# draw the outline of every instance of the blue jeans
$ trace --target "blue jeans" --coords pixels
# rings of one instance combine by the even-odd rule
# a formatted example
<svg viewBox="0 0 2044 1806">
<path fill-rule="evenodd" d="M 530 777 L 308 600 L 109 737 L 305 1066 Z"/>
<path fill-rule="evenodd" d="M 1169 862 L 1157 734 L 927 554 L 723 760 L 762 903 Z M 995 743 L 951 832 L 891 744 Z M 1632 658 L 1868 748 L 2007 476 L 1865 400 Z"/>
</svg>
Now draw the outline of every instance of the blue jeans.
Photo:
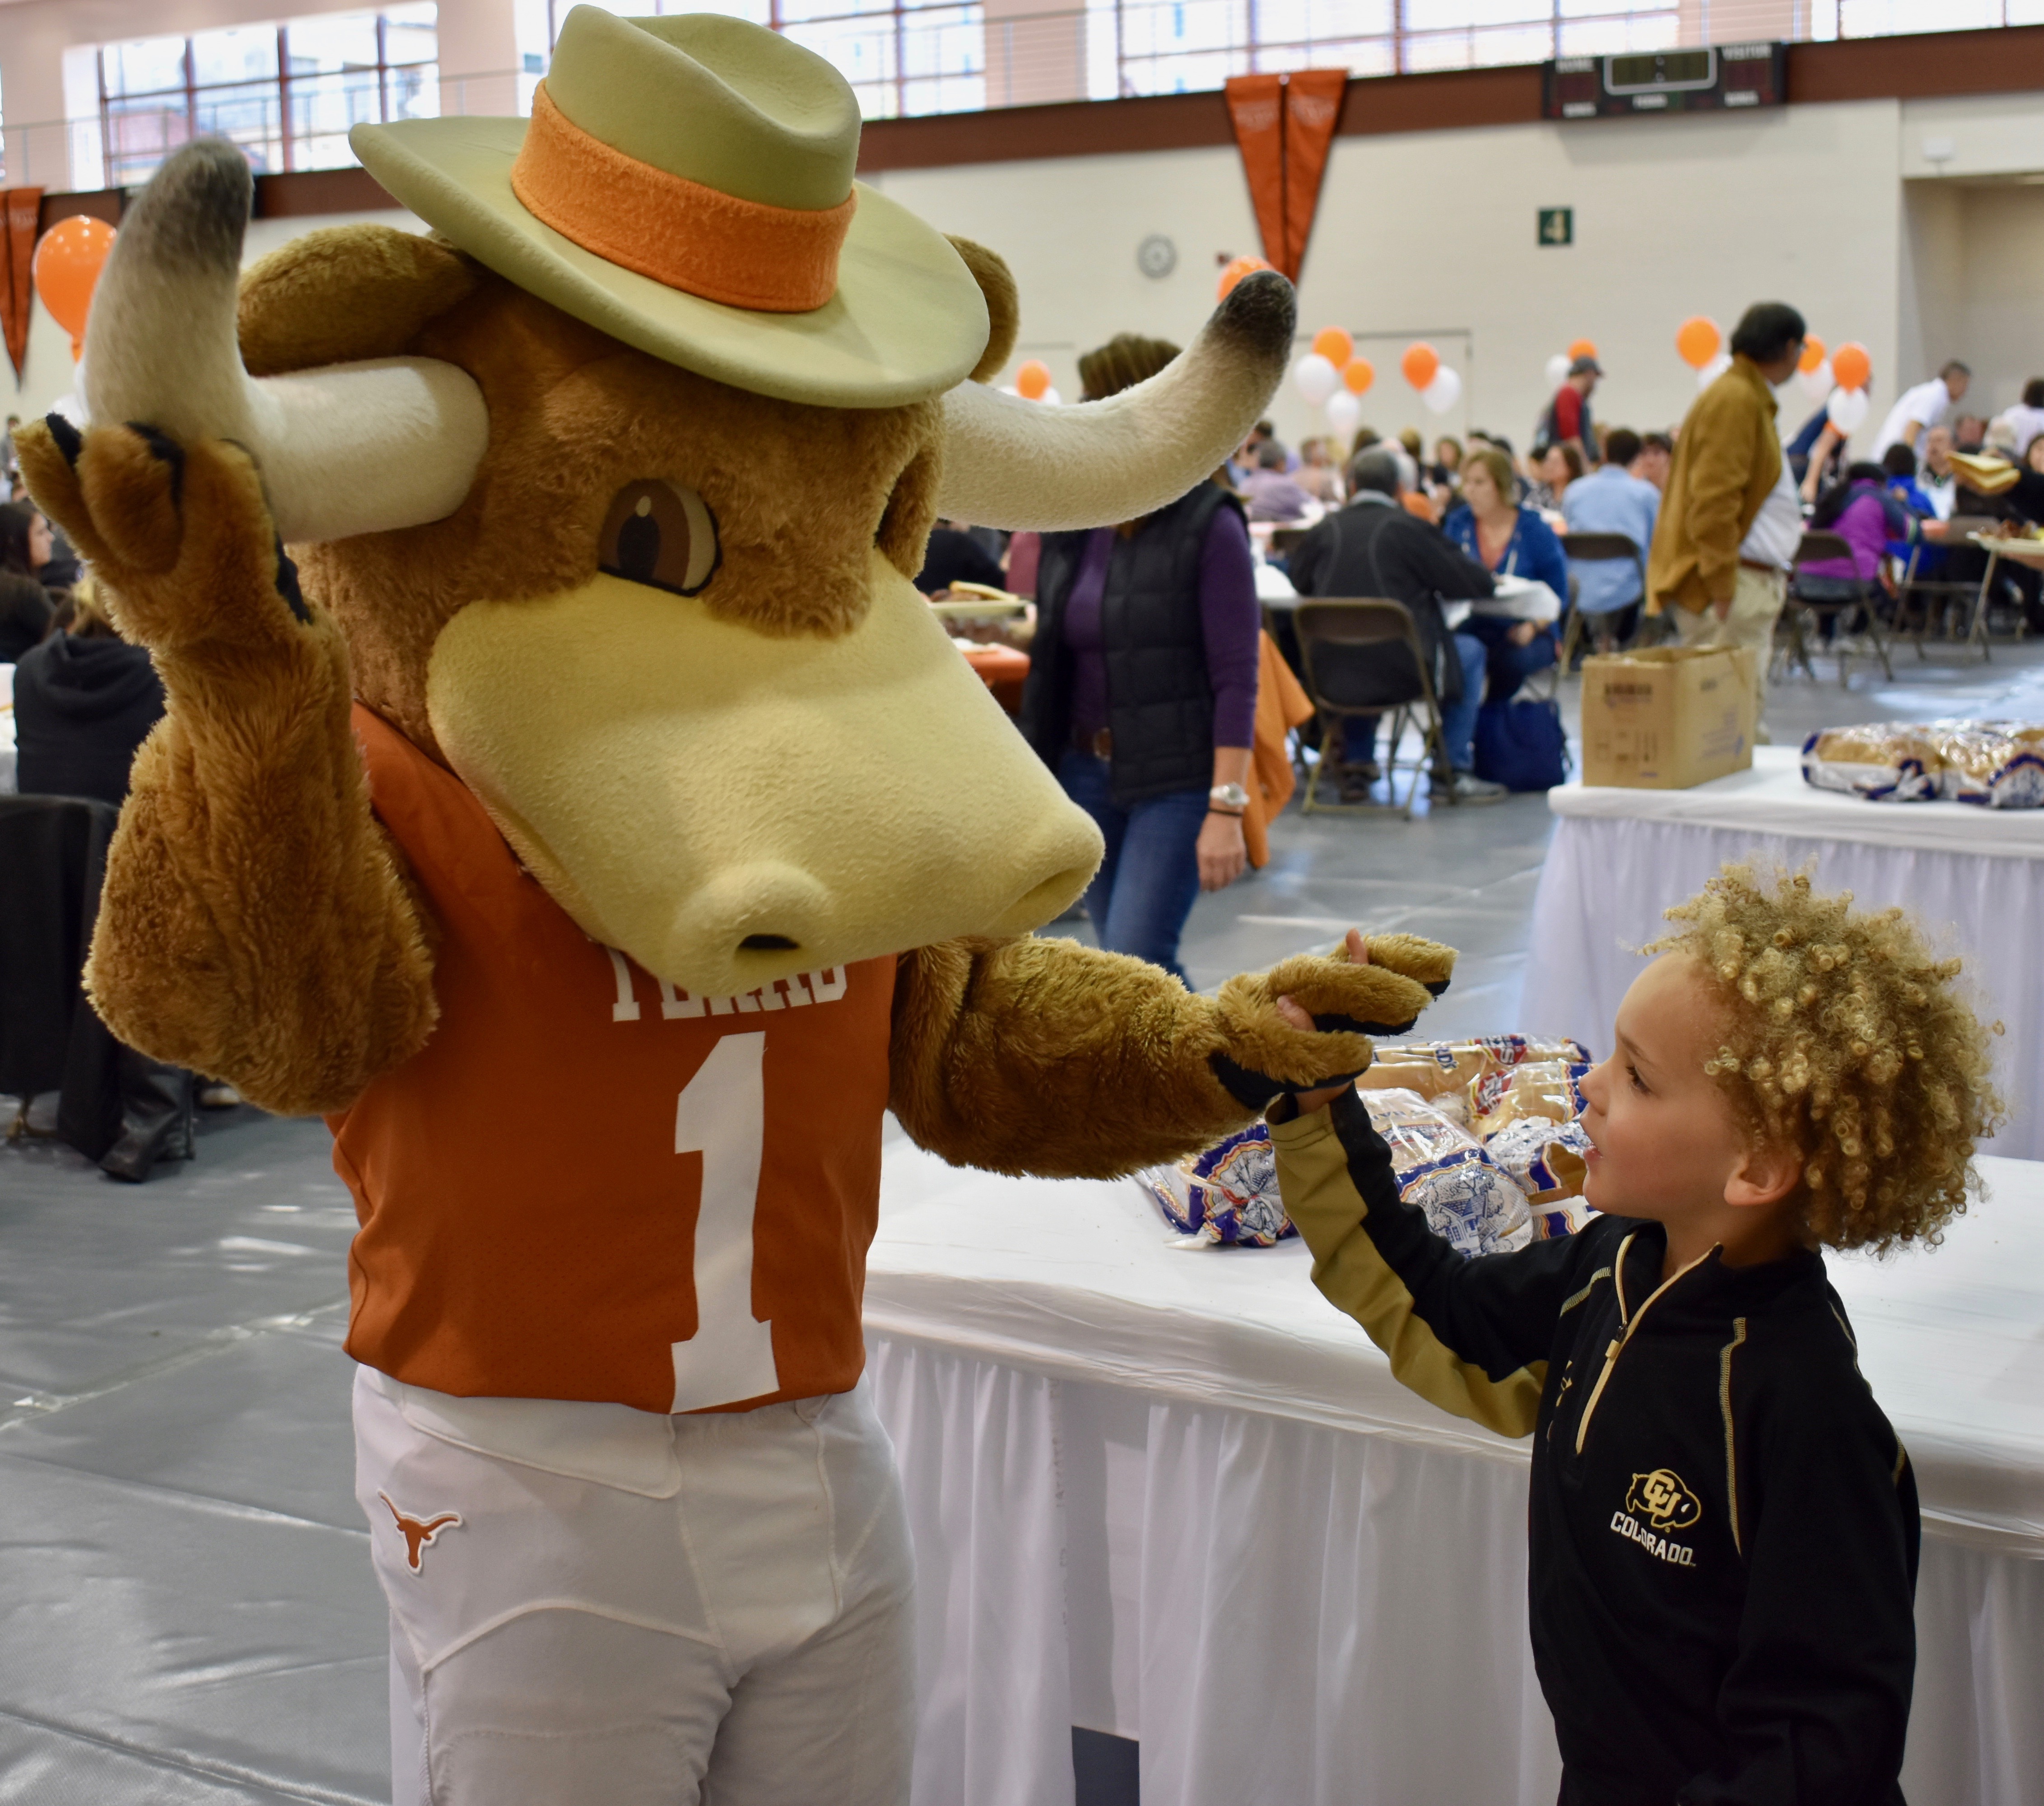
<svg viewBox="0 0 2044 1806">
<path fill-rule="evenodd" d="M 1172 793 L 1122 808 L 1111 800 L 1109 762 L 1071 748 L 1063 754 L 1057 774 L 1068 796 L 1096 820 L 1105 840 L 1105 855 L 1085 896 L 1099 944 L 1105 949 L 1133 955 L 1162 967 L 1190 985 L 1178 958 L 1179 937 L 1200 889 L 1196 844 L 1208 810 L 1208 799 L 1205 790 Z"/>
<path fill-rule="evenodd" d="M 1478 710 L 1483 699 L 1488 651 L 1482 641 L 1458 629 L 1452 636 L 1454 649 L 1460 660 L 1463 678 L 1462 701 L 1439 703 L 1445 750 L 1452 770 L 1466 772 L 1473 768 L 1473 733 Z M 1349 718 L 1344 738 L 1344 755 L 1350 763 L 1374 759 L 1378 717 Z"/>
<path fill-rule="evenodd" d="M 1526 646 L 1514 646 L 1508 637 L 1514 623 L 1496 617 L 1477 617 L 1466 625 L 1487 647 L 1489 684 L 1485 700 L 1493 702 L 1510 701 L 1528 678 L 1555 664 L 1558 653 L 1558 625 L 1541 627 Z"/>
</svg>

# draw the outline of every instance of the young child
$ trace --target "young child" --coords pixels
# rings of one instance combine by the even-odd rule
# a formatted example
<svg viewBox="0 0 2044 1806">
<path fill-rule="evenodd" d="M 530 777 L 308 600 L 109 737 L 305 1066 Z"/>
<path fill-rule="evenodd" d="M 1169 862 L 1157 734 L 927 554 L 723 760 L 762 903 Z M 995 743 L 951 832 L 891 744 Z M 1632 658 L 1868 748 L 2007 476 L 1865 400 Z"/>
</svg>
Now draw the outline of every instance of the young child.
<svg viewBox="0 0 2044 1806">
<path fill-rule="evenodd" d="M 1447 1409 L 1512 1436 L 1531 1434 L 1530 1607 L 1535 1666 L 1556 1722 L 1567 1806 L 1896 1806 L 1912 1681 L 1919 1509 L 1908 1458 L 1857 1369 L 1853 1335 L 1819 1251 L 1930 1242 L 1978 1188 L 1969 1158 L 2001 1109 L 1988 1083 L 1988 1034 L 1955 992 L 1958 960 L 1937 961 L 1899 910 L 1868 915 L 1792 878 L 1728 867 L 1687 904 L 1619 1009 L 1614 1053 L 1585 1079 L 1588 1202 L 1604 1214 L 1573 1238 L 1465 1261 L 1399 1196 L 1389 1152 L 1349 1086 L 1279 1099 L 1269 1112 L 1285 1205 L 1315 1255 L 1315 1284 L 1370 1332 L 1403 1383 Z"/>
</svg>

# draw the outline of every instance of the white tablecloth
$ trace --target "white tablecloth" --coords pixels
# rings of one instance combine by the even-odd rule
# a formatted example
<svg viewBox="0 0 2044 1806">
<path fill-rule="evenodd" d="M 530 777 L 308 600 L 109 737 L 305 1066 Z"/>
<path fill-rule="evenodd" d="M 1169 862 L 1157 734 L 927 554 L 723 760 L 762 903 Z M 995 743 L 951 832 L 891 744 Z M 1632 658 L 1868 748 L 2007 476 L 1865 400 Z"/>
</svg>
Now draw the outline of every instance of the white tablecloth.
<svg viewBox="0 0 2044 1806">
<path fill-rule="evenodd" d="M 1171 1245 L 1160 1217 L 1133 1185 L 1004 1180 L 949 1169 L 901 1141 L 890 1144 L 866 1301 L 876 1398 L 900 1454 L 916 1540 L 921 1698 L 915 1806 L 1070 1806 L 1072 1723 L 1139 1739 L 1146 1806 L 1418 1806 L 1429 1801 L 1550 1806 L 1559 1769 L 1526 1646 L 1524 1558 L 1527 1448 L 1435 1412 L 1400 1389 L 1364 1334 L 1312 1291 L 1304 1248 L 1199 1252 Z M 2044 1794 L 2044 1167 L 1988 1161 L 1992 1197 L 1934 1253 L 1831 1263 L 1862 1339 L 1863 1367 L 1915 1458 L 1925 1508 L 1919 1672 L 1906 1781 L 1913 1806 L 2029 1806 Z"/>
<path fill-rule="evenodd" d="M 1565 785 L 1549 793 L 1558 822 L 1537 890 L 1520 1024 L 1527 1033 L 1573 1035 L 1598 1053 L 1608 1051 L 1617 1005 L 1642 963 L 1632 951 L 1666 931 L 1661 912 L 1696 892 L 1725 860 L 1751 857 L 1796 867 L 1812 861 L 1820 887 L 1851 890 L 1862 905 L 1908 907 L 1965 956 L 1990 1013 L 2005 1024 L 1997 1049 L 2000 1077 L 2011 1118 L 1993 1147 L 2002 1156 L 2044 1159 L 2044 810 L 1988 810 L 1958 803 L 1881 804 L 1813 789 L 1802 781 L 1795 748 L 1757 747 L 1754 768 L 1688 790 L 1662 791 Z"/>
</svg>

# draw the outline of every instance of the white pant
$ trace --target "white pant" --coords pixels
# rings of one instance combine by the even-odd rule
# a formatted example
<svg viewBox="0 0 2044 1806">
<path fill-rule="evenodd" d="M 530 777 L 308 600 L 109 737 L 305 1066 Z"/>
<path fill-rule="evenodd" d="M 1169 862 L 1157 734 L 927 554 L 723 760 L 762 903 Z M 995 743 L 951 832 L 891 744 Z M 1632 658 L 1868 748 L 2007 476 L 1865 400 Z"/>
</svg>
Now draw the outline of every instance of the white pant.
<svg viewBox="0 0 2044 1806">
<path fill-rule="evenodd" d="M 664 1418 L 614 1405 L 446 1397 L 361 1369 L 356 1377 L 357 1497 L 371 1524 L 375 1563 L 391 1607 L 394 1806 L 900 1806 L 906 1801 L 914 1725 L 911 1543 L 893 1454 L 863 1381 L 851 1393 L 742 1412 Z"/>
</svg>

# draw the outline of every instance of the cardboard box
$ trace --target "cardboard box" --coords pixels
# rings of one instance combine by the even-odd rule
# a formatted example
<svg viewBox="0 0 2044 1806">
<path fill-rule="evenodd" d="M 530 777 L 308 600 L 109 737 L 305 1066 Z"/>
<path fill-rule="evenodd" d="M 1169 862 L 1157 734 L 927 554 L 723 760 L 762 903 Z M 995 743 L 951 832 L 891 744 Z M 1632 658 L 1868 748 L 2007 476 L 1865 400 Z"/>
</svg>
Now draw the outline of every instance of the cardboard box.
<svg viewBox="0 0 2044 1806">
<path fill-rule="evenodd" d="M 1746 648 L 1697 649 L 1666 647 L 1628 654 L 1591 656 L 1583 664 L 1582 719 L 1583 782 L 1587 786 L 1685 789 L 1750 767 L 1757 710 L 1754 652 Z"/>
</svg>

